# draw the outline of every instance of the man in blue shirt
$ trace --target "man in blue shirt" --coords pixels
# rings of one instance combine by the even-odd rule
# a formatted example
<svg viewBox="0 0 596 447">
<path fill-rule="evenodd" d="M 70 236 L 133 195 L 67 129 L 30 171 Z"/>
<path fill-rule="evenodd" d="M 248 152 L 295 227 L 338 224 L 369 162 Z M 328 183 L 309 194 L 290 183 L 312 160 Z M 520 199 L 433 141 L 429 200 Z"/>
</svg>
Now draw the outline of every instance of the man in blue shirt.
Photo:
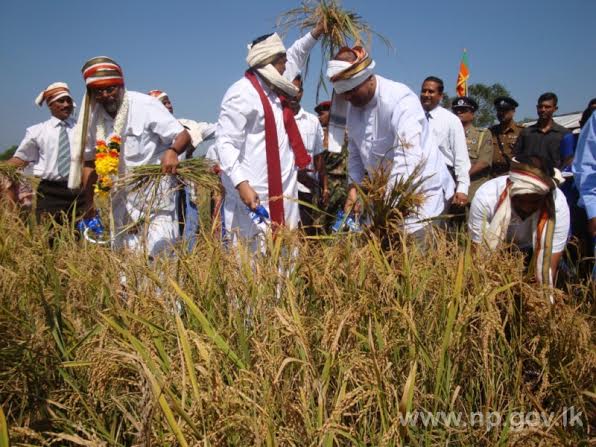
<svg viewBox="0 0 596 447">
<path fill-rule="evenodd" d="M 588 235 L 592 237 L 592 247 L 596 248 L 596 114 L 593 114 L 582 130 L 578 142 L 574 161 L 572 166 L 574 174 L 575 182 L 580 194 L 580 200 L 579 204 L 584 207 L 586 212 L 588 221 L 587 226 Z M 592 273 L 592 277 L 596 280 L 596 267 Z"/>
</svg>

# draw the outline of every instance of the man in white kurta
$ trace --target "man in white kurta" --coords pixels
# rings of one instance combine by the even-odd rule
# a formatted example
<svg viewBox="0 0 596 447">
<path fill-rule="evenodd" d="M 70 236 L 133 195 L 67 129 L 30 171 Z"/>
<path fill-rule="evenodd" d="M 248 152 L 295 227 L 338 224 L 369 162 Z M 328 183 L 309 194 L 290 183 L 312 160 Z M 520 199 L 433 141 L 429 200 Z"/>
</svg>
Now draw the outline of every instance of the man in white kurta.
<svg viewBox="0 0 596 447">
<path fill-rule="evenodd" d="M 339 98 L 348 102 L 347 114 L 348 150 L 348 174 L 350 183 L 361 184 L 366 174 L 370 174 L 386 163 L 390 164 L 390 183 L 410 177 L 417 165 L 422 165 L 421 177 L 423 181 L 419 190 L 425 197 L 425 201 L 415 214 L 406 218 L 405 231 L 422 240 L 430 222 L 425 220 L 435 218 L 443 212 L 446 198 L 452 195 L 454 186 L 432 136 L 424 112 L 416 95 L 405 85 L 373 74 L 374 62 L 362 48 L 356 46 L 344 60 L 331 60 L 327 73 Z M 348 201 L 356 201 L 356 188 L 351 185 Z"/>
<path fill-rule="evenodd" d="M 101 57 L 92 59 L 83 66 L 83 73 L 88 89 L 88 96 L 84 101 L 83 109 L 88 106 L 90 110 L 90 119 L 86 129 L 80 128 L 81 135 L 85 130 L 86 142 L 84 149 L 84 159 L 88 163 L 95 159 L 96 140 L 107 140 L 110 136 L 117 135 L 122 139 L 118 168 L 120 177 L 138 166 L 160 164 L 164 173 L 175 174 L 179 156 L 191 139 L 182 126 L 157 99 L 141 93 L 124 90 L 121 67 L 109 58 Z M 114 221 L 113 235 L 115 239 L 114 248 L 123 248 L 143 252 L 151 258 L 165 250 L 171 249 L 178 236 L 175 202 L 175 178 L 169 175 L 163 177 L 156 191 L 145 189 L 134 191 L 128 188 L 112 189 L 111 196 Z"/>
<path fill-rule="evenodd" d="M 216 145 L 221 168 L 232 183 L 226 183 L 225 216 L 225 227 L 235 240 L 239 237 L 243 239 L 253 240 L 262 233 L 260 229 L 249 216 L 247 208 L 254 210 L 259 203 L 269 210 L 269 193 L 268 170 L 265 139 L 265 114 L 259 94 L 245 76 L 230 87 L 223 98 L 216 133 Z M 257 69 L 257 79 L 269 102 L 273 111 L 278 142 L 282 184 L 285 225 L 291 229 L 296 228 L 299 222 L 299 213 L 298 204 L 293 199 L 297 199 L 297 172 L 295 159 L 284 124 L 283 109 L 279 94 L 284 87 L 284 81 L 276 80 L 278 86 L 268 80 Z M 283 76 L 286 83 L 295 88 L 290 82 L 305 65 L 309 53 L 322 33 L 322 27 L 318 27 L 295 42 L 285 53 L 287 60 L 284 71 L 283 47 L 274 50 L 273 59 L 265 68 L 274 66 Z M 249 61 L 252 52 L 259 43 L 255 40 L 249 52 Z M 278 54 L 282 59 L 274 59 Z M 285 95 L 292 93 L 286 90 Z"/>
<path fill-rule="evenodd" d="M 425 79 L 421 88 L 420 100 L 429 124 L 431 131 L 439 150 L 452 174 L 456 183 L 456 191 L 451 203 L 457 206 L 464 206 L 468 201 L 468 192 L 470 185 L 469 171 L 471 167 L 464 129 L 458 117 L 452 112 L 440 106 L 440 102 L 443 97 L 443 80 L 432 76 Z"/>
</svg>

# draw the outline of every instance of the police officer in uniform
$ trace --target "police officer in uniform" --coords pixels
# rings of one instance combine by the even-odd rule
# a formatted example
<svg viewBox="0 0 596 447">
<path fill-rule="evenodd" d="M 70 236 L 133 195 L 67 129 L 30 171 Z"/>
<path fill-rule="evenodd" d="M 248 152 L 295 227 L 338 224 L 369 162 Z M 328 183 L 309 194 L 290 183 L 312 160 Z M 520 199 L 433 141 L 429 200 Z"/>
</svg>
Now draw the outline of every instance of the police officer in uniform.
<svg viewBox="0 0 596 447">
<path fill-rule="evenodd" d="M 459 118 L 464 128 L 471 166 L 469 173 L 471 182 L 468 195 L 470 203 L 476 191 L 486 180 L 490 179 L 490 172 L 493 159 L 493 143 L 491 134 L 489 130 L 476 127 L 473 125 L 474 115 L 478 109 L 478 105 L 476 101 L 469 97 L 457 97 L 452 103 L 452 110 Z"/>
<path fill-rule="evenodd" d="M 491 127 L 490 131 L 492 135 L 494 149 L 493 152 L 493 159 L 491 171 L 491 177 L 496 177 L 507 174 L 509 170 L 510 161 L 513 155 L 513 149 L 520 133 L 524 127 L 516 123 L 513 119 L 518 104 L 513 98 L 502 96 L 495 99 L 494 104 L 496 110 L 499 123 Z"/>
</svg>

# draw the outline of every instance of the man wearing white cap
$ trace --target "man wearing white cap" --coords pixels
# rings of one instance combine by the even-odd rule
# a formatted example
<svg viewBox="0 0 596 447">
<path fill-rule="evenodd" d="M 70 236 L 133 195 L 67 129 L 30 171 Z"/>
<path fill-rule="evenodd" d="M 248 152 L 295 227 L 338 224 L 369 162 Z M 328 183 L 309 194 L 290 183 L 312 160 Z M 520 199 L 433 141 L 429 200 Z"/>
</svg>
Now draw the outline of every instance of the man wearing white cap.
<svg viewBox="0 0 596 447">
<path fill-rule="evenodd" d="M 348 136 L 348 176 L 350 184 L 345 211 L 357 203 L 357 190 L 355 186 L 361 184 L 366 175 L 382 167 L 390 169 L 389 184 L 410 177 L 417 166 L 421 166 L 421 185 L 419 190 L 425 197 L 424 204 L 405 220 L 405 230 L 420 242 L 424 241 L 429 228 L 427 219 L 435 218 L 443 212 L 446 199 L 453 194 L 454 184 L 432 136 L 424 112 L 416 95 L 405 85 L 374 74 L 375 63 L 362 47 L 341 48 L 335 59 L 329 62 L 327 74 L 335 90 L 330 119 L 340 122 L 334 110 L 346 110 L 345 120 Z M 335 103 L 347 103 L 342 106 Z"/>
<path fill-rule="evenodd" d="M 294 118 L 294 114 L 287 99 L 298 95 L 298 88 L 291 82 L 305 65 L 309 53 L 323 32 L 323 24 L 318 24 L 311 32 L 294 43 L 287 51 L 278 35 L 272 34 L 256 39 L 249 47 L 247 62 L 249 67 L 244 77 L 230 87 L 223 98 L 216 132 L 217 138 L 217 148 L 221 169 L 232 180 L 233 190 L 226 189 L 226 208 L 234 206 L 230 230 L 234 236 L 254 240 L 262 232 L 249 215 L 249 210 L 255 211 L 259 204 L 263 205 L 270 216 L 274 231 L 281 226 L 296 228 L 299 221 L 297 178 L 297 170 L 306 168 L 310 162 Z"/>
<path fill-rule="evenodd" d="M 85 62 L 82 71 L 87 89 L 81 108 L 79 121 L 75 130 L 75 142 L 69 187 L 77 187 L 81 182 L 81 163 L 85 159 L 85 168 L 82 175 L 83 185 L 97 174 L 96 191 L 110 194 L 115 228 L 112 229 L 115 247 L 144 252 L 147 256 L 152 257 L 165 250 L 169 251 L 179 235 L 175 209 L 175 184 L 173 176 L 166 176 L 161 180 L 157 191 L 133 191 L 127 188 L 113 188 L 113 177 L 120 177 L 139 165 L 161 164 L 163 173 L 175 175 L 179 155 L 183 153 L 190 140 L 188 133 L 157 99 L 147 95 L 125 89 L 122 68 L 109 57 L 97 57 Z M 117 172 L 102 174 L 105 166 L 110 166 Z M 107 157 L 112 157 L 116 167 L 104 164 Z"/>
<path fill-rule="evenodd" d="M 178 192 L 177 205 L 178 217 L 180 225 L 180 233 L 182 237 L 187 243 L 189 250 L 192 250 L 196 242 L 200 224 L 199 219 L 199 214 L 197 206 L 196 188 L 192 185 L 187 185 Z M 211 124 L 204 122 L 199 122 L 189 119 L 177 119 L 180 123 L 190 135 L 190 142 L 187 146 L 183 154 L 179 155 L 180 160 L 188 159 L 192 158 L 193 154 L 196 149 L 202 142 L 207 131 Z M 174 113 L 173 105 L 168 95 L 165 91 L 157 90 L 150 90 L 147 95 L 154 97 L 159 100 L 170 113 Z"/>
<path fill-rule="evenodd" d="M 87 210 L 84 195 L 79 188 L 72 190 L 67 187 L 71 158 L 71 148 L 75 122 L 71 117 L 73 110 L 73 102 L 67 83 L 57 82 L 50 85 L 38 95 L 34 102 L 40 107 L 46 102 L 52 116 L 49 120 L 43 122 L 27 128 L 25 136 L 18 147 L 14 156 L 7 162 L 20 168 L 32 165 L 34 175 L 41 178 L 37 191 L 36 215 L 39 219 L 45 216 L 50 216 L 61 223 L 65 212 L 68 216 L 74 211 L 78 216 Z"/>
</svg>

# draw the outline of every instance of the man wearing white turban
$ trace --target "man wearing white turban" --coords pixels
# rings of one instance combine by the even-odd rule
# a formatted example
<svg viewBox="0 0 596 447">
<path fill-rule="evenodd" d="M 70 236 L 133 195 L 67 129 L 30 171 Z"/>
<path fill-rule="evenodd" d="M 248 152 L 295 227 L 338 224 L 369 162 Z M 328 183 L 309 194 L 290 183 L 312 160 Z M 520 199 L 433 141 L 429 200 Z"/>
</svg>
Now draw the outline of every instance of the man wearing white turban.
<svg viewBox="0 0 596 447">
<path fill-rule="evenodd" d="M 323 24 L 318 24 L 312 31 L 295 42 L 287 51 L 278 35 L 272 34 L 256 39 L 248 48 L 247 62 L 249 67 L 244 77 L 230 87 L 223 98 L 216 133 L 216 144 L 221 170 L 231 181 L 232 187 L 226 186 L 226 209 L 234 211 L 226 212 L 226 228 L 235 241 L 238 237 L 250 240 L 255 251 L 263 228 L 256 225 L 248 214 L 262 204 L 268 212 L 274 230 L 282 226 L 296 228 L 300 219 L 297 200 L 297 170 L 306 168 L 310 161 L 296 124 L 288 99 L 297 95 L 299 89 L 291 82 L 304 67 L 310 52 L 323 32 Z"/>
<path fill-rule="evenodd" d="M 345 48 L 340 50 L 335 59 L 329 62 L 327 73 L 335 92 L 331 109 L 330 145 L 333 131 L 341 130 L 333 139 L 343 141 L 342 123 L 347 128 L 348 140 L 348 176 L 350 184 L 345 210 L 351 208 L 357 201 L 357 185 L 361 184 L 366 174 L 370 174 L 382 166 L 390 166 L 390 184 L 409 177 L 417 166 L 421 166 L 421 185 L 419 190 L 425 197 L 424 202 L 414 214 L 406 218 L 405 231 L 421 242 L 425 241 L 429 226 L 429 221 L 442 213 L 447 199 L 453 194 L 454 185 L 429 129 L 424 112 L 416 95 L 405 85 L 374 74 L 375 63 L 363 47 Z M 345 113 L 344 117 L 338 115 L 341 110 Z"/>
<path fill-rule="evenodd" d="M 62 82 L 56 82 L 51 84 L 36 97 L 35 102 L 40 108 L 46 102 L 52 116 L 49 120 L 35 125 L 28 128 L 24 138 L 18 147 L 14 156 L 7 162 L 18 167 L 25 167 L 32 164 L 33 174 L 41 179 L 37 191 L 36 214 L 39 219 L 49 215 L 59 222 L 63 220 L 64 214 L 69 215 L 74 211 L 80 216 L 86 209 L 85 197 L 81 189 L 71 190 L 67 185 L 71 161 L 71 146 L 73 142 L 73 130 L 76 122 L 71 118 L 74 106 L 68 85 Z"/>
</svg>

